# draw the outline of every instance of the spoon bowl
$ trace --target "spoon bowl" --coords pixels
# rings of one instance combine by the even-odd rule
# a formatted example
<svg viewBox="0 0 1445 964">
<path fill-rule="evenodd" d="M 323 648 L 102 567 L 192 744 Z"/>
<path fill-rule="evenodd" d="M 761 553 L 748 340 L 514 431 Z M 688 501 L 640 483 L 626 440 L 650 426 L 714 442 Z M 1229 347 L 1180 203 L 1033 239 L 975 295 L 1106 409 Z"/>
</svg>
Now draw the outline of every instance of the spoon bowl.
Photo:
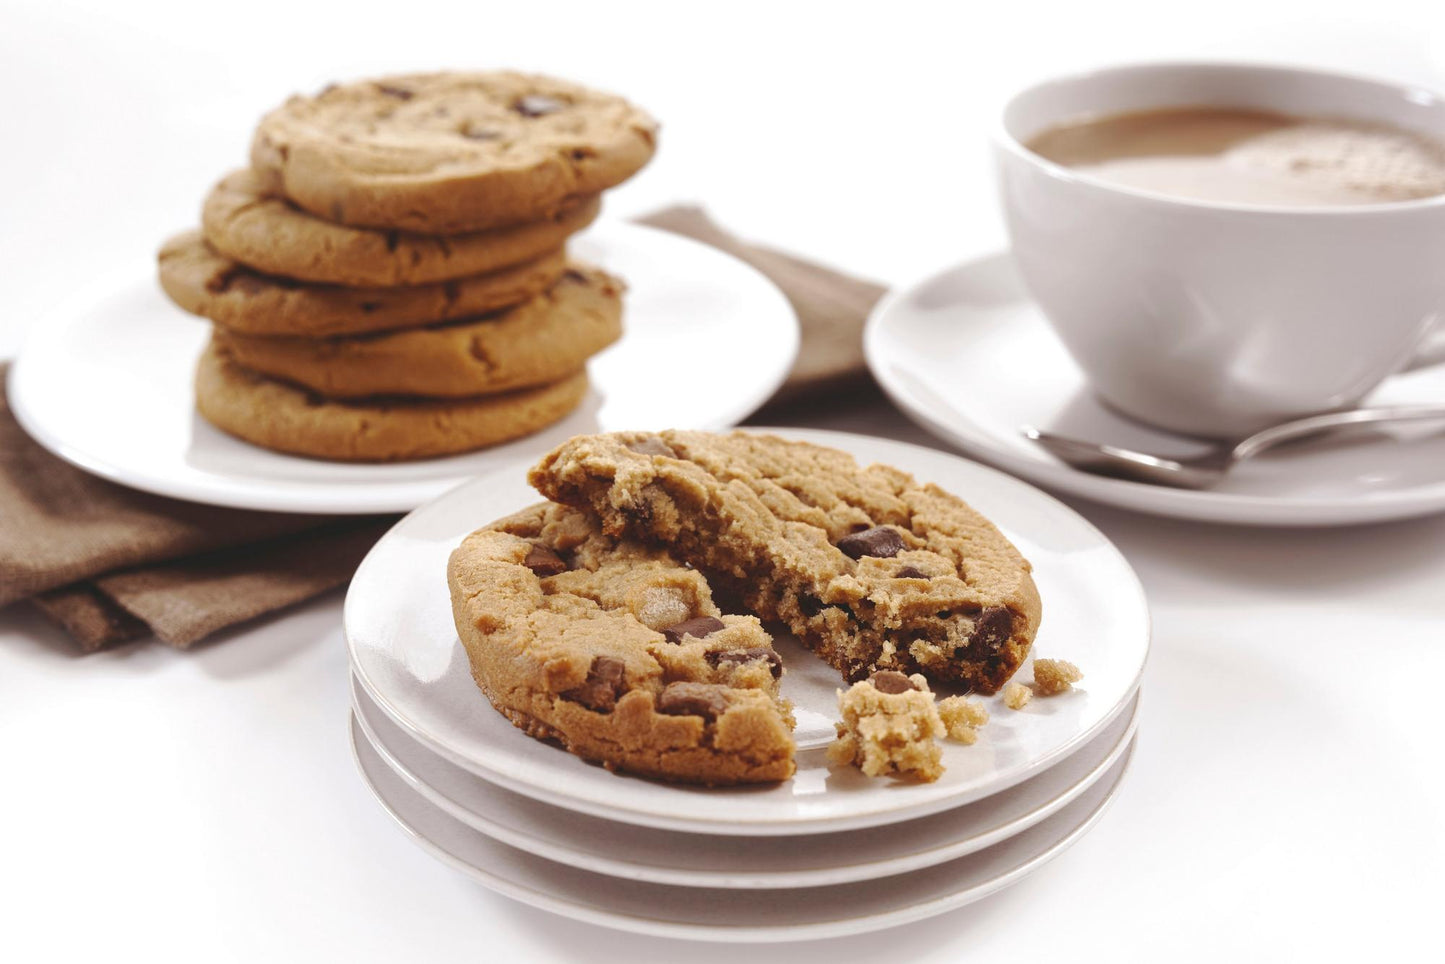
<svg viewBox="0 0 1445 964">
<path fill-rule="evenodd" d="M 1190 489 L 1205 489 L 1215 486 L 1237 463 L 1285 442 L 1322 434 L 1341 427 L 1439 419 L 1445 422 L 1445 405 L 1416 405 L 1356 409 L 1295 419 L 1257 432 L 1232 445 L 1223 444 L 1196 457 L 1167 457 L 1061 435 L 1030 426 L 1021 426 L 1021 433 L 1067 465 L 1091 473 L 1159 485 Z"/>
</svg>

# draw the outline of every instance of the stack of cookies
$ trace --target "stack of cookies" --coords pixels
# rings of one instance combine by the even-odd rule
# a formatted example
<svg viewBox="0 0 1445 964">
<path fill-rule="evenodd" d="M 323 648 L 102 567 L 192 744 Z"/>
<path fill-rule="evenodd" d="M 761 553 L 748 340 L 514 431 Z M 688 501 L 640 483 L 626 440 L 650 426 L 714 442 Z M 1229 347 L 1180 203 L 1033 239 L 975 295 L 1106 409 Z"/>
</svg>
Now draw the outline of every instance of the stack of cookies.
<svg viewBox="0 0 1445 964">
<path fill-rule="evenodd" d="M 622 334 L 621 280 L 568 258 L 564 243 L 598 216 L 600 192 L 624 181 L 648 162 L 655 149 L 656 124 L 620 98 L 551 78 L 499 72 L 410 75 L 329 87 L 313 97 L 295 97 L 263 118 L 252 141 L 251 166 L 221 179 L 204 202 L 201 229 L 170 238 L 159 254 L 161 285 L 177 305 L 214 322 L 213 336 L 199 363 L 195 387 L 199 412 L 220 429 L 267 448 L 321 458 L 363 461 L 416 459 L 470 450 L 521 436 L 561 419 L 581 402 L 587 390 L 586 361 Z"/>
</svg>

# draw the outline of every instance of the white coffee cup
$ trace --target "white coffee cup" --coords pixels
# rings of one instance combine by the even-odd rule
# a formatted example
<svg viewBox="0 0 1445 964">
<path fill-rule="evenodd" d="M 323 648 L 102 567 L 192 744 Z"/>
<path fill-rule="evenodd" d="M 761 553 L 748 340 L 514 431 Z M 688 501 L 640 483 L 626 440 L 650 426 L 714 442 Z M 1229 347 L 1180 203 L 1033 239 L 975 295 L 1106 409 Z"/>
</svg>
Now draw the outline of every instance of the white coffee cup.
<svg viewBox="0 0 1445 964">
<path fill-rule="evenodd" d="M 1267 207 L 1189 200 L 1121 186 L 1051 163 L 1024 145 L 1044 128 L 1093 116 L 1190 105 L 1254 108 L 1286 114 L 1382 122 L 1445 140 L 1445 99 L 1431 92 L 1386 82 L 1306 69 L 1226 64 L 1155 64 L 1112 68 L 1045 82 L 1017 94 L 1005 108 L 994 148 L 1013 253 L 1026 285 L 1100 397 L 1125 414 L 1175 431 L 1231 438 L 1292 417 L 1351 406 L 1407 361 L 1430 329 L 1445 316 L 1445 196 L 1359 206 Z"/>
</svg>

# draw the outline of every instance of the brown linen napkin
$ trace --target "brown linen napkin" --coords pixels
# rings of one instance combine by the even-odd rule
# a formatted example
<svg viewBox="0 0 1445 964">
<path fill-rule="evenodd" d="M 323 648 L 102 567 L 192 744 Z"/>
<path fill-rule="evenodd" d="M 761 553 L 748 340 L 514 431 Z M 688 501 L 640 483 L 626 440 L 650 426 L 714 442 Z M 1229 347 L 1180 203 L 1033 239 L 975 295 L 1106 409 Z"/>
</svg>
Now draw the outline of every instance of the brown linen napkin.
<svg viewBox="0 0 1445 964">
<path fill-rule="evenodd" d="M 40 594 L 32 602 L 69 632 L 86 652 L 152 633 L 163 642 L 182 649 L 222 629 L 305 600 L 349 581 L 359 562 L 395 519 L 346 521 L 251 546 L 243 546 L 122 571 Z"/>
<path fill-rule="evenodd" d="M 85 652 L 152 633 L 164 641 L 182 648 L 220 629 L 303 600 L 345 582 L 371 544 L 384 532 L 393 518 L 319 516 L 226 509 L 166 498 L 128 489 L 82 471 L 51 455 L 25 434 L 11 414 L 3 388 L 10 366 L 0 363 L 0 607 L 26 597 L 69 632 Z"/>
<path fill-rule="evenodd" d="M 318 516 L 225 509 L 140 493 L 92 476 L 49 454 L 22 431 L 10 412 L 3 390 L 8 365 L 0 362 L 0 607 L 26 598 L 66 630 L 86 653 L 151 634 L 181 649 L 224 628 L 294 604 L 347 582 L 359 561 L 395 518 Z M 773 250 L 743 243 L 718 227 L 698 207 L 678 206 L 647 216 L 640 221 L 713 245 L 757 267 L 784 291 L 800 316 L 803 342 L 794 369 L 774 400 L 832 391 L 866 377 L 861 340 L 863 322 L 884 289 Z"/>
</svg>

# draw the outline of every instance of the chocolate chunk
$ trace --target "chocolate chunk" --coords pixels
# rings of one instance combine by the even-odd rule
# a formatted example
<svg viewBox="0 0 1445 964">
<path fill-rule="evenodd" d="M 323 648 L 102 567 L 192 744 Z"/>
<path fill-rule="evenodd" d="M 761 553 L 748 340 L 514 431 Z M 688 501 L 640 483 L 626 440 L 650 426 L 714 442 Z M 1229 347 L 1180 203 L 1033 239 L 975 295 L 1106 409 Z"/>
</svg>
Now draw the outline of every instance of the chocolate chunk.
<svg viewBox="0 0 1445 964">
<path fill-rule="evenodd" d="M 669 715 L 686 715 L 699 716 L 709 721 L 714 720 L 728 708 L 727 688 L 721 685 L 690 682 L 675 682 L 668 685 L 658 697 L 656 705 L 658 712 Z"/>
<path fill-rule="evenodd" d="M 599 712 L 609 712 L 614 708 L 618 696 L 624 687 L 625 665 L 621 660 L 611 657 L 599 656 L 594 658 L 585 682 L 580 686 L 563 693 L 563 697 Z"/>
<path fill-rule="evenodd" d="M 837 604 L 828 604 L 810 595 L 800 594 L 797 598 L 798 608 L 806 618 L 812 618 L 826 611 L 837 611 L 850 620 L 856 620 L 853 614 L 846 606 Z"/>
<path fill-rule="evenodd" d="M 900 535 L 892 527 L 878 526 L 843 537 L 837 544 L 837 548 L 853 559 L 858 559 L 865 556 L 888 558 L 896 555 L 906 547 Z"/>
<path fill-rule="evenodd" d="M 926 579 L 931 578 L 924 572 L 913 566 L 905 566 L 896 573 L 896 578 L 921 579 Z"/>
<path fill-rule="evenodd" d="M 898 694 L 918 689 L 915 685 L 907 676 L 900 672 L 892 670 L 885 670 L 874 673 L 869 679 L 874 688 L 885 694 Z"/>
<path fill-rule="evenodd" d="M 644 439 L 626 444 L 627 448 L 634 453 L 652 456 L 662 456 L 672 458 L 678 458 L 677 453 L 665 442 L 659 436 L 649 436 Z"/>
<path fill-rule="evenodd" d="M 1012 634 L 1013 622 L 1012 613 L 1005 607 L 988 607 L 974 617 L 975 627 L 970 639 L 970 650 L 999 650 Z"/>
<path fill-rule="evenodd" d="M 385 242 L 388 252 L 395 252 L 399 246 L 400 238 L 399 232 L 392 230 L 385 233 Z"/>
<path fill-rule="evenodd" d="M 568 564 L 554 550 L 544 544 L 533 544 L 522 563 L 539 577 L 553 576 L 568 570 Z"/>
<path fill-rule="evenodd" d="M 701 639 L 719 630 L 723 629 L 725 624 L 720 619 L 704 616 L 690 619 L 662 629 L 661 631 L 667 640 L 672 643 L 681 643 L 684 636 L 691 636 Z"/>
<path fill-rule="evenodd" d="M 554 98 L 543 95 L 525 95 L 517 100 L 513 105 L 514 110 L 526 117 L 537 117 L 561 111 L 568 105 L 564 102 Z"/>
<path fill-rule="evenodd" d="M 706 658 L 712 666 L 735 666 L 762 660 L 767 662 L 774 678 L 780 678 L 782 674 L 782 660 L 775 651 L 762 647 L 754 647 L 741 650 L 709 652 Z"/>
<path fill-rule="evenodd" d="M 409 100 L 415 96 L 414 91 L 400 86 L 383 84 L 378 84 L 377 88 L 379 92 L 387 96 L 393 97 L 404 101 Z"/>
</svg>

